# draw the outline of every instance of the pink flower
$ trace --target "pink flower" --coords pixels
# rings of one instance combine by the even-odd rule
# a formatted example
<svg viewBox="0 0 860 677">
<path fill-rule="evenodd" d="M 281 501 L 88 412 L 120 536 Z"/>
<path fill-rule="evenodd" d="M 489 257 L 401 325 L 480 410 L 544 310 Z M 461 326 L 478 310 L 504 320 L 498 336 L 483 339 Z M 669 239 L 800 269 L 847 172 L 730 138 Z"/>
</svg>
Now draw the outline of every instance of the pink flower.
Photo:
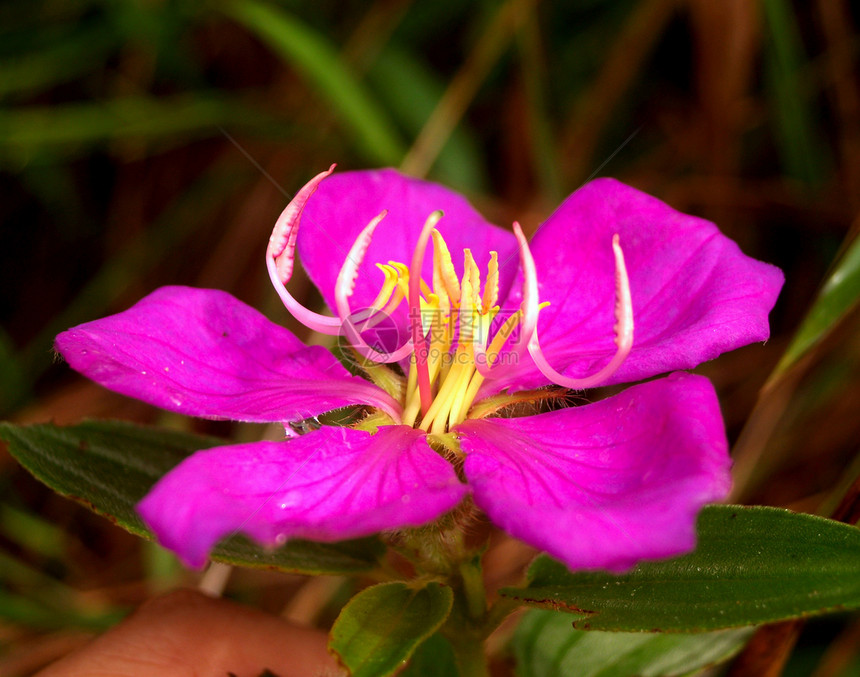
<svg viewBox="0 0 860 677">
<path fill-rule="evenodd" d="M 695 547 L 695 517 L 704 504 L 724 498 L 730 486 L 727 444 L 716 395 L 706 378 L 681 372 L 640 384 L 595 403 L 509 418 L 517 403 L 557 399 L 558 389 L 532 390 L 554 384 L 573 389 L 648 379 L 668 371 L 689 369 L 730 349 L 769 338 L 768 317 L 783 281 L 780 270 L 747 257 L 710 222 L 678 213 L 659 201 L 611 179 L 595 180 L 569 197 L 527 243 L 517 225 L 513 234 L 487 223 L 462 197 L 440 186 L 384 170 L 327 175 L 318 175 L 295 197 L 277 223 L 266 256 L 272 280 L 291 313 L 314 330 L 344 336 L 363 359 L 362 377 L 353 375 L 324 347 L 303 345 L 294 335 L 222 291 L 173 287 L 161 288 L 126 311 L 58 335 L 55 345 L 73 367 L 104 386 L 173 411 L 200 417 L 290 424 L 348 405 L 368 405 L 370 416 L 355 427 L 322 427 L 286 440 L 222 446 L 193 454 L 156 484 L 138 508 L 160 541 L 197 567 L 220 538 L 239 531 L 268 546 L 293 538 L 333 541 L 424 524 L 455 508 L 468 493 L 496 525 L 575 568 L 625 570 L 640 560 L 678 555 Z M 304 267 L 336 317 L 322 316 L 299 305 L 287 291 L 296 243 Z"/>
</svg>

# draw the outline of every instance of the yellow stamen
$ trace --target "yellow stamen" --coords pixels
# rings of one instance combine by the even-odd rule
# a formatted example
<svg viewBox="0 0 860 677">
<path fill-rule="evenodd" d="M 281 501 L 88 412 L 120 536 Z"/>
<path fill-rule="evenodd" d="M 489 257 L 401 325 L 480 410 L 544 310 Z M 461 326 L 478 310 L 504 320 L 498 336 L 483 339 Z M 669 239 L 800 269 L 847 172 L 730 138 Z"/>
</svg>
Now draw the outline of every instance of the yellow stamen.
<svg viewBox="0 0 860 677">
<path fill-rule="evenodd" d="M 381 311 L 385 316 L 390 316 L 393 311 L 398 307 L 407 294 L 404 288 L 400 285 L 398 280 L 398 283 L 391 298 Z"/>
<path fill-rule="evenodd" d="M 474 368 L 471 364 L 463 368 L 457 376 L 453 396 L 448 398 L 432 426 L 431 432 L 438 434 L 446 431 L 449 426 L 461 422 L 451 413 L 460 408 L 460 405 Z"/>
<path fill-rule="evenodd" d="M 467 360 L 459 358 L 460 348 L 454 356 L 455 363 L 422 420 L 420 428 L 427 431 L 438 416 L 443 415 L 443 427 L 442 432 L 444 432 L 444 420 L 449 412 L 453 397 L 455 397 L 458 384 L 465 372 L 466 378 L 470 375 L 472 367 Z"/>
<path fill-rule="evenodd" d="M 502 349 L 522 319 L 522 313 L 518 311 L 505 321 L 487 348 L 490 327 L 499 310 L 499 265 L 497 252 L 490 252 L 485 287 L 481 289 L 481 272 L 470 250 L 464 249 L 464 273 L 458 280 L 448 247 L 438 231 L 433 230 L 429 232 L 433 242 L 433 268 L 432 289 L 421 279 L 411 281 L 420 290 L 410 289 L 410 273 L 417 274 L 419 264 L 413 261 L 413 270 L 395 260 L 380 268 L 387 277 L 376 301 L 385 312 L 395 309 L 404 297 L 409 297 L 410 313 L 420 312 L 422 343 L 430 352 L 422 358 L 426 372 L 426 385 L 419 389 L 419 358 L 413 353 L 408 374 L 402 387 L 403 424 L 416 426 L 434 435 L 446 434 L 449 429 L 465 419 L 484 380 L 475 365 L 475 351 L 478 346 L 490 367 L 496 362 Z"/>
<path fill-rule="evenodd" d="M 492 251 L 490 261 L 488 265 L 488 273 L 483 295 L 483 309 L 485 313 L 491 308 L 497 304 L 499 293 L 499 281 L 498 258 L 497 252 Z"/>
<path fill-rule="evenodd" d="M 417 377 L 416 358 L 413 352 L 410 358 L 410 366 L 407 379 L 406 392 L 404 399 L 404 411 L 402 419 L 405 425 L 414 425 L 420 410 L 420 395 L 417 388 Z"/>
<path fill-rule="evenodd" d="M 486 353 L 487 366 L 492 368 L 505 344 L 521 321 L 523 316 L 522 310 L 518 310 L 505 321 L 494 337 Z M 476 370 L 468 386 L 461 408 L 455 413 L 458 421 L 465 420 L 480 387 L 486 378 Z M 537 309 L 542 309 L 548 306 L 549 302 L 540 303 Z"/>
<path fill-rule="evenodd" d="M 470 403 L 466 404 L 465 399 L 468 395 L 468 389 L 471 379 L 473 379 L 476 373 L 474 367 L 474 353 L 472 347 L 469 345 L 466 351 L 466 356 L 469 362 L 469 369 L 464 371 L 457 383 L 456 393 L 452 400 L 446 421 L 441 421 L 443 428 L 445 423 L 450 427 L 463 420 L 459 413 L 464 407 L 464 404 L 467 409 Z M 441 422 L 437 420 L 434 424 L 433 432 L 437 432 L 436 428 L 436 424 Z"/>
<path fill-rule="evenodd" d="M 469 248 L 464 249 L 464 273 L 462 281 L 461 305 L 471 304 L 477 307 L 480 291 L 480 272 Z M 469 293 L 465 292 L 468 284 Z"/>
<path fill-rule="evenodd" d="M 377 263 L 377 267 L 382 271 L 385 277 L 382 287 L 376 298 L 371 305 L 372 309 L 381 310 L 390 300 L 398 281 L 398 274 L 395 268 L 391 266 Z"/>
<path fill-rule="evenodd" d="M 439 232 L 434 230 L 432 234 L 433 239 L 434 265 L 434 284 L 437 270 L 439 279 L 447 292 L 448 296 L 454 305 L 458 304 L 460 300 L 460 287 L 450 252 L 444 240 Z M 441 290 L 437 288 L 436 293 L 441 296 Z"/>
<path fill-rule="evenodd" d="M 405 279 L 408 283 L 409 277 L 409 268 L 404 264 L 399 262 L 393 261 L 389 261 L 388 264 L 396 270 L 400 278 Z"/>
<path fill-rule="evenodd" d="M 508 318 L 496 334 L 489 346 L 486 354 L 488 366 L 492 367 L 505 343 L 521 320 L 523 314 L 519 310 Z M 455 415 L 458 421 L 464 420 L 479 390 L 485 379 L 480 373 L 476 371 L 467 386 L 465 395 Z"/>
</svg>

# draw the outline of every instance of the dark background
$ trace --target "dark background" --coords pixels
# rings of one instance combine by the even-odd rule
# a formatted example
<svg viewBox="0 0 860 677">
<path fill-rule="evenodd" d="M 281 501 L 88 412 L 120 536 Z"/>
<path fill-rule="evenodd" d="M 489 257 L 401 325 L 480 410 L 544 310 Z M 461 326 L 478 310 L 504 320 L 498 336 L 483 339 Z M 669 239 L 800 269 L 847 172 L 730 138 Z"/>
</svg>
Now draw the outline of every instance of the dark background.
<svg viewBox="0 0 860 677">
<path fill-rule="evenodd" d="M 340 170 L 391 165 L 463 191 L 492 220 L 504 226 L 516 218 L 531 232 L 567 194 L 593 176 L 615 176 L 688 212 L 712 219 L 750 255 L 782 267 L 788 280 L 772 319 L 772 340 L 727 355 L 700 368 L 718 387 L 737 462 L 737 499 L 826 513 L 858 450 L 860 319 L 852 311 L 788 373 L 763 388 L 835 261 L 860 230 L 860 104 L 857 11 L 848 0 L 661 0 L 355 1 L 35 0 L 0 4 L 0 414 L 16 422 L 75 422 L 84 417 L 126 418 L 234 435 L 229 425 L 182 422 L 87 383 L 53 358 L 52 337 L 67 327 L 123 309 L 161 284 L 184 284 L 222 288 L 296 330 L 269 287 L 263 261 L 266 238 L 289 196 L 313 175 L 337 161 Z M 78 590 L 97 590 L 107 605 L 140 601 L 159 580 L 183 577 L 169 560 L 40 487 L 3 454 L 1 542 L 16 562 Z M 3 614 L 13 639 L 1 641 L 0 661 L 45 636 L 46 628 Z M 319 299 L 305 280 L 298 277 L 290 288 L 312 305 Z M 40 529 L 62 544 L 41 550 L 28 539 Z M 811 634 L 809 655 L 819 656 L 827 642 Z M 5 588 L 21 591 L 24 579 L 10 578 Z"/>
</svg>

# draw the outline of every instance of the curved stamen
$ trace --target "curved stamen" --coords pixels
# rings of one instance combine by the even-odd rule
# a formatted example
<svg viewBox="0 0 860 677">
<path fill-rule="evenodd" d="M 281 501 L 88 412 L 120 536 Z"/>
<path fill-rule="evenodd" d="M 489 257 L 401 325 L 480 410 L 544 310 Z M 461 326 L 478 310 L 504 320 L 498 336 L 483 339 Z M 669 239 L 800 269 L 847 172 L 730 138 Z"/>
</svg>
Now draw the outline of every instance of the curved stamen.
<svg viewBox="0 0 860 677">
<path fill-rule="evenodd" d="M 528 343 L 528 350 L 539 370 L 553 382 L 564 387 L 578 390 L 596 386 L 603 382 L 616 372 L 626 358 L 632 348 L 634 331 L 633 313 L 629 282 L 622 250 L 619 241 L 619 235 L 614 234 L 612 244 L 615 261 L 616 294 L 615 315 L 616 323 L 614 327 L 615 333 L 616 352 L 611 361 L 603 368 L 593 375 L 581 378 L 573 378 L 565 376 L 554 370 L 547 362 L 539 346 L 538 335 L 536 329 Z"/>
<path fill-rule="evenodd" d="M 448 298 L 452 304 L 459 304 L 461 291 L 460 284 L 450 253 L 444 240 L 439 232 L 435 230 L 432 231 L 433 241 L 434 273 L 434 292 L 441 298 Z"/>
<path fill-rule="evenodd" d="M 427 360 L 429 352 L 426 339 L 424 335 L 420 302 L 421 278 L 424 258 L 429 239 L 436 225 L 443 216 L 443 211 L 437 210 L 429 216 L 422 229 L 414 250 L 410 269 L 408 302 L 414 352 L 414 362 L 417 374 L 417 384 L 420 396 L 421 408 L 422 415 L 426 414 L 432 402 L 432 393 Z"/>
<path fill-rule="evenodd" d="M 329 335 L 337 335 L 340 331 L 341 323 L 339 319 L 317 313 L 308 309 L 299 303 L 287 290 L 278 277 L 274 259 L 267 257 L 267 267 L 270 278 L 276 291 L 291 315 L 302 324 L 314 331 Z"/>
<path fill-rule="evenodd" d="M 539 312 L 538 289 L 536 267 L 528 242 L 518 222 L 514 221 L 513 230 L 519 245 L 520 263 L 523 274 L 522 300 L 520 306 L 521 320 L 516 343 L 511 348 L 509 363 L 515 363 L 525 351 L 535 331 Z M 487 356 L 485 346 L 479 342 L 474 342 L 475 368 L 484 378 L 491 377 L 493 370 Z"/>
<path fill-rule="evenodd" d="M 376 363 L 396 362 L 408 356 L 412 351 L 412 340 L 391 353 L 377 351 L 367 344 L 356 327 L 349 304 L 349 299 L 353 293 L 360 266 L 370 244 L 374 230 L 380 222 L 387 214 L 387 210 L 383 210 L 360 232 L 348 254 L 338 275 L 335 287 L 335 299 L 337 311 L 348 341 L 362 356 Z M 368 321 L 372 318 L 372 314 L 361 319 Z"/>
<path fill-rule="evenodd" d="M 392 298 L 395 289 L 398 285 L 398 281 L 399 277 L 396 270 L 392 266 L 378 263 L 376 263 L 377 268 L 384 274 L 384 282 L 377 296 L 369 307 L 377 312 L 383 309 Z"/>
<path fill-rule="evenodd" d="M 488 270 L 482 300 L 482 310 L 485 314 L 498 303 L 499 283 L 498 256 L 497 251 L 490 251 L 490 260 L 488 264 Z"/>
<path fill-rule="evenodd" d="M 266 253 L 266 260 L 268 273 L 275 289 L 288 311 L 302 324 L 315 331 L 330 335 L 337 335 L 340 331 L 341 323 L 339 319 L 316 313 L 300 304 L 289 292 L 285 286 L 291 278 L 294 266 L 296 244 L 301 216 L 306 203 L 316 190 L 321 181 L 332 173 L 336 165 L 332 164 L 328 170 L 320 173 L 308 182 L 294 197 L 280 215 L 270 237 Z"/>
<path fill-rule="evenodd" d="M 519 334 L 520 340 L 515 348 L 518 355 L 523 353 L 528 343 L 536 331 L 539 309 L 538 283 L 535 263 L 527 240 L 518 222 L 513 222 L 513 230 L 519 244 L 520 255 L 524 278 L 521 307 L 523 314 Z"/>
</svg>

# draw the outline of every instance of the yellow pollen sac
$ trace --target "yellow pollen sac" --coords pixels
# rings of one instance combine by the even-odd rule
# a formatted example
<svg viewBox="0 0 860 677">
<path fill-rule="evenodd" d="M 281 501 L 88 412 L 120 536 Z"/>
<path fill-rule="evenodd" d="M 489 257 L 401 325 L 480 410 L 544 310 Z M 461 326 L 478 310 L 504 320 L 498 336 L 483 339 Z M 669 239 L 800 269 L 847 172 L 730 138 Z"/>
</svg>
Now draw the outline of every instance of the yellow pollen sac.
<svg viewBox="0 0 860 677">
<path fill-rule="evenodd" d="M 490 251 L 491 258 L 488 267 L 488 273 L 482 300 L 483 308 L 485 313 L 497 304 L 499 292 L 499 283 L 498 256 L 496 251 Z"/>
<path fill-rule="evenodd" d="M 427 334 L 427 363 L 433 395 L 432 401 L 423 416 L 420 415 L 420 397 L 414 355 L 412 361 L 405 394 L 403 422 L 435 434 L 443 434 L 452 426 L 464 421 L 484 379 L 475 368 L 475 343 L 487 349 L 490 326 L 498 313 L 499 269 L 497 252 L 491 252 L 484 288 L 481 288 L 481 272 L 470 250 L 464 249 L 463 275 L 458 279 L 448 247 L 440 233 L 432 231 L 434 263 L 433 270 L 433 295 L 422 287 L 421 311 L 422 323 Z M 521 318 L 518 312 L 505 323 L 492 342 L 488 359 L 494 361 Z M 437 317 L 428 323 L 428 310 L 435 311 Z"/>
<path fill-rule="evenodd" d="M 504 322 L 489 342 L 489 329 L 499 310 L 499 265 L 497 253 L 491 251 L 483 290 L 481 283 L 481 272 L 470 249 L 463 249 L 463 276 L 457 275 L 448 246 L 440 233 L 434 229 L 430 232 L 433 244 L 433 269 L 432 288 L 422 279 L 419 286 L 420 292 L 411 302 L 415 307 L 409 309 L 410 321 L 419 320 L 424 339 L 417 349 L 423 351 L 421 359 L 429 377 L 431 398 L 423 416 L 417 353 L 413 352 L 406 381 L 397 376 L 402 389 L 389 387 L 388 392 L 397 392 L 403 408 L 403 423 L 418 427 L 435 435 L 446 434 L 451 427 L 465 420 L 484 378 L 475 366 L 476 350 L 490 367 L 496 361 L 505 344 L 521 321 L 522 313 L 518 311 Z M 410 277 L 419 273 L 400 262 L 390 261 L 386 264 L 376 264 L 385 277 L 372 307 L 373 312 L 392 314 L 405 298 L 410 303 Z M 376 323 L 371 319 L 367 326 L 372 326 Z"/>
<path fill-rule="evenodd" d="M 475 262 L 470 249 L 464 249 L 464 273 L 461 286 L 461 303 L 477 305 L 480 294 L 480 270 Z"/>
<path fill-rule="evenodd" d="M 443 293 L 442 287 L 453 305 L 459 304 L 460 298 L 460 287 L 450 252 L 444 240 L 439 232 L 435 230 L 432 233 L 433 242 L 434 270 L 434 288 L 437 294 L 441 297 Z"/>
<path fill-rule="evenodd" d="M 380 310 L 384 308 L 391 299 L 399 278 L 398 272 L 393 266 L 381 264 L 376 265 L 383 273 L 385 277 L 382 288 L 371 306 L 373 310 Z"/>
</svg>

